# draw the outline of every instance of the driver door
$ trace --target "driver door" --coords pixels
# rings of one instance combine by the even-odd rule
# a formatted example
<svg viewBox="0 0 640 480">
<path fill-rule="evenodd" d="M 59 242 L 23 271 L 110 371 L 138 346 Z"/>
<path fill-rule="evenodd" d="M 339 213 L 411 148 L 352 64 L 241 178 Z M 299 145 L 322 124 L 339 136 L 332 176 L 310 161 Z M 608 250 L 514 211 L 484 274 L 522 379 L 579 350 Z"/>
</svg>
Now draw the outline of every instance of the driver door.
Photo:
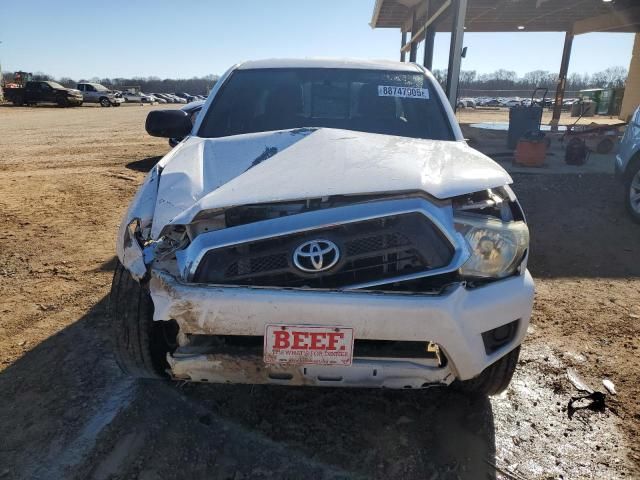
<svg viewBox="0 0 640 480">
<path fill-rule="evenodd" d="M 39 95 L 39 100 L 47 102 L 56 102 L 55 93 L 52 87 L 48 84 L 44 82 L 40 84 Z"/>
</svg>

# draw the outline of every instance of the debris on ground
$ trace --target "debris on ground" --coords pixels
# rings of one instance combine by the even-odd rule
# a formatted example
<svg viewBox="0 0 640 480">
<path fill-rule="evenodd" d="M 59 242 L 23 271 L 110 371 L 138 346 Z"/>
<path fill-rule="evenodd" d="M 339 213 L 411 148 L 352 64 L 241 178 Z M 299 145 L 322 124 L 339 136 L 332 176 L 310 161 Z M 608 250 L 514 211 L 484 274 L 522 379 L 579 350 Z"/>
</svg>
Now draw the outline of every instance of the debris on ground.
<svg viewBox="0 0 640 480">
<path fill-rule="evenodd" d="M 567 376 L 569 380 L 574 386 L 578 391 L 588 393 L 590 394 L 595 392 L 582 378 L 573 368 L 567 368 Z"/>
<path fill-rule="evenodd" d="M 581 393 L 585 393 L 585 395 L 571 397 L 567 407 L 568 418 L 572 419 L 576 411 L 581 410 L 590 410 L 596 412 L 604 413 L 606 406 L 605 404 L 606 394 L 602 392 L 593 390 L 587 383 L 572 367 L 567 370 L 567 376 L 570 381 Z M 608 391 L 607 383 L 615 390 L 611 381 L 607 380 L 602 381 Z"/>
<path fill-rule="evenodd" d="M 569 419 L 572 419 L 576 411 L 585 409 L 601 413 L 604 413 L 606 407 L 605 402 L 606 394 L 596 391 L 586 395 L 574 397 L 571 397 L 567 409 Z"/>
<path fill-rule="evenodd" d="M 610 394 L 615 395 L 617 394 L 615 387 L 612 381 L 608 379 L 603 379 L 602 384 L 603 382 L 603 385 Z"/>
</svg>

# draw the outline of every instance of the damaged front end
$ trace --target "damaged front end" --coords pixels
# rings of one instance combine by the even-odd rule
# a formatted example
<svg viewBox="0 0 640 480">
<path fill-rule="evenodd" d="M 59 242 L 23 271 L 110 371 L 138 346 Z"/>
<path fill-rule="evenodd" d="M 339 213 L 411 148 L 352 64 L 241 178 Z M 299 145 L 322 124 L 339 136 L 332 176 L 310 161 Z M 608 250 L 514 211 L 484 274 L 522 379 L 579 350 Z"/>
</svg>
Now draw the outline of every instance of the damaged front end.
<svg viewBox="0 0 640 480">
<path fill-rule="evenodd" d="M 190 381 L 402 388 L 417 388 L 450 383 L 455 379 L 471 378 L 519 343 L 526 332 L 533 284 L 526 271 L 528 233 L 521 209 L 509 187 L 500 187 L 440 200 L 420 192 L 367 195 L 341 195 L 238 206 L 202 211 L 194 215 L 189 223 L 164 225 L 157 239 L 151 238 L 150 209 L 132 206 L 130 222 L 121 231 L 121 261 L 134 277 L 148 285 L 154 304 L 154 320 L 178 322 L 177 346 L 167 357 L 171 377 Z M 321 325 L 329 323 L 352 328 L 357 332 L 351 365 L 270 365 L 263 362 L 265 329 L 269 324 Z M 294 257 L 301 245 L 319 241 L 335 245 L 338 256 L 329 268 L 303 269 Z M 513 326 L 507 335 L 487 346 L 486 333 L 508 324 Z M 160 170 L 150 175 L 141 191 L 152 197 Z M 139 193 L 140 206 L 153 203 Z"/>
</svg>

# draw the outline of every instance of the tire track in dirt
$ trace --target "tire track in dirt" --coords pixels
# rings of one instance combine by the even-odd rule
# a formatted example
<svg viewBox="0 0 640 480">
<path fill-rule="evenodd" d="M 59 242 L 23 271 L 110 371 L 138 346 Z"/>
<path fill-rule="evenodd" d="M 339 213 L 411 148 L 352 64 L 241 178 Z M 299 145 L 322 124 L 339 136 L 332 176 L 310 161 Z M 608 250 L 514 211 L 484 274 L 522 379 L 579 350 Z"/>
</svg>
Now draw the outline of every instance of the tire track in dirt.
<svg viewBox="0 0 640 480">
<path fill-rule="evenodd" d="M 121 411 L 127 408 L 133 401 L 136 394 L 136 387 L 133 381 L 125 379 L 112 386 L 108 392 L 106 398 L 98 399 L 96 410 L 86 421 L 74 437 L 64 443 L 59 442 L 52 442 L 51 446 L 47 452 L 45 458 L 22 473 L 25 478 L 37 479 L 66 478 L 72 470 L 81 466 L 93 450 L 99 437 Z"/>
</svg>

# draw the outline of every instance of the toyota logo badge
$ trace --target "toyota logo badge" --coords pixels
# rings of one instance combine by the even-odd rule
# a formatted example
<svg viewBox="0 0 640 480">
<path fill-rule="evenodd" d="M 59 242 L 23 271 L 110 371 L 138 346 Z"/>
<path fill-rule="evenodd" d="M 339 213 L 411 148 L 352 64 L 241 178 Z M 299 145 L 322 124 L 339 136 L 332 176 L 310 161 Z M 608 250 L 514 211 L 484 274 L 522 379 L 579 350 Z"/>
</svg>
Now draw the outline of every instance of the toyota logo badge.
<svg viewBox="0 0 640 480">
<path fill-rule="evenodd" d="M 313 273 L 322 272 L 330 269 L 337 264 L 340 258 L 340 252 L 336 244 L 331 241 L 323 239 L 317 239 L 303 243 L 296 248 L 293 254 L 293 263 L 298 269 L 304 272 Z"/>
</svg>

